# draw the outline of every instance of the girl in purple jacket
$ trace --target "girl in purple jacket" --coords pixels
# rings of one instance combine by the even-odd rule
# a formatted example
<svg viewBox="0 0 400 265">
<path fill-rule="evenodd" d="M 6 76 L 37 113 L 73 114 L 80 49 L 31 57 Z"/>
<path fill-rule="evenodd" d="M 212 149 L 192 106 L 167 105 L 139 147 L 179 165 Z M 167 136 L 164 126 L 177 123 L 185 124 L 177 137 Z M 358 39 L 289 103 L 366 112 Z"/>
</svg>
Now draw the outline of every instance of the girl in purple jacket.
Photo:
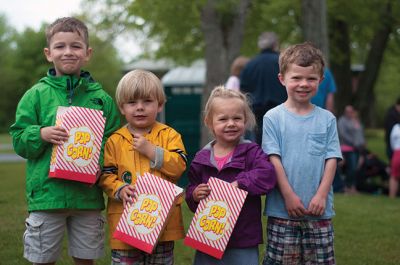
<svg viewBox="0 0 400 265">
<path fill-rule="evenodd" d="M 246 97 L 243 93 L 233 90 L 229 90 L 220 85 L 212 91 L 205 108 L 205 115 L 204 122 L 214 136 L 214 140 L 197 153 L 191 164 L 188 175 L 189 179 L 189 184 L 186 191 L 186 201 L 190 209 L 195 212 L 200 200 L 206 198 L 210 193 L 210 189 L 207 184 L 209 177 L 215 177 L 231 183 L 235 187 L 246 190 L 248 194 L 232 233 L 223 257 L 219 260 L 197 250 L 194 261 L 194 265 L 219 264 L 240 264 L 255 265 L 259 263 L 258 245 L 262 243 L 261 200 L 260 196 L 265 194 L 272 190 L 276 183 L 275 171 L 267 156 L 258 145 L 242 138 L 247 129 L 252 129 L 255 124 L 255 118 L 250 108 Z"/>
</svg>

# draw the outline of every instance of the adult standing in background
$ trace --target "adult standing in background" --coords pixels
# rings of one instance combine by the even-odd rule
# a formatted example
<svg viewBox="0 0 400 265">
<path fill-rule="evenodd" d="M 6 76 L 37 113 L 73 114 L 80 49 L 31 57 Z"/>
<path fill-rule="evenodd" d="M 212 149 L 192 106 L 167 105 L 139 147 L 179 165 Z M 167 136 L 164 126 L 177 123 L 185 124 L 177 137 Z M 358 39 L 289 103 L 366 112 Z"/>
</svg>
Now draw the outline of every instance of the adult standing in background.
<svg viewBox="0 0 400 265">
<path fill-rule="evenodd" d="M 386 151 L 389 162 L 390 161 L 392 157 L 393 151 L 390 144 L 390 136 L 392 129 L 395 124 L 400 123 L 400 97 L 399 97 L 394 105 L 389 108 L 388 109 L 386 113 L 384 123 L 385 135 Z"/>
<path fill-rule="evenodd" d="M 258 47 L 261 52 L 248 63 L 242 72 L 240 78 L 240 88 L 242 92 L 250 94 L 252 102 L 252 108 L 256 118 L 257 126 L 255 130 L 255 139 L 258 144 L 261 144 L 262 134 L 262 124 L 264 114 L 270 109 L 284 102 L 287 98 L 287 94 L 286 90 L 278 80 L 279 67 L 278 63 L 279 57 L 279 43 L 277 35 L 273 32 L 263 32 L 258 39 Z"/>
</svg>

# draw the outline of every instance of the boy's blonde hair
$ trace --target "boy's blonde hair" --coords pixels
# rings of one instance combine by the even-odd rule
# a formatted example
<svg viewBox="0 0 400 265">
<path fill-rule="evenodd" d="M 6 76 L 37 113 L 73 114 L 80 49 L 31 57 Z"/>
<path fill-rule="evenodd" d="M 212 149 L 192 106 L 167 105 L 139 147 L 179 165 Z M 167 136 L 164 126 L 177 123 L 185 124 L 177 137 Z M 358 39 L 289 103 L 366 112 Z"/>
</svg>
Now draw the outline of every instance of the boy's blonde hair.
<svg viewBox="0 0 400 265">
<path fill-rule="evenodd" d="M 247 129 L 253 129 L 256 124 L 255 116 L 250 107 L 250 103 L 248 97 L 244 94 L 242 92 L 230 89 L 227 89 L 223 86 L 216 86 L 212 91 L 205 106 L 204 115 L 204 121 L 207 127 L 212 130 L 212 120 L 214 103 L 216 98 L 223 98 L 227 99 L 232 98 L 236 98 L 240 99 L 243 103 L 243 109 L 245 117 L 245 125 Z"/>
<path fill-rule="evenodd" d="M 63 32 L 74 32 L 81 36 L 83 40 L 86 45 L 86 47 L 89 47 L 89 38 L 88 29 L 86 25 L 81 21 L 73 17 L 62 17 L 64 18 L 59 18 L 48 26 L 46 29 L 46 36 L 47 46 L 49 47 L 51 39 L 56 33 Z"/>
<path fill-rule="evenodd" d="M 160 80 L 157 76 L 152 73 L 148 71 L 142 70 L 133 70 L 124 75 L 118 84 L 116 91 L 116 99 L 117 105 L 121 108 L 124 104 L 134 100 L 141 99 L 153 98 L 157 100 L 161 107 L 166 101 L 166 97 Z"/>
<path fill-rule="evenodd" d="M 293 45 L 287 48 L 280 54 L 279 59 L 279 64 L 280 74 L 284 75 L 287 72 L 290 65 L 294 64 L 298 65 L 302 67 L 306 67 L 313 66 L 316 71 L 317 71 L 322 78 L 325 64 L 322 52 L 314 46 L 309 42 L 305 42 L 305 43 Z"/>
</svg>

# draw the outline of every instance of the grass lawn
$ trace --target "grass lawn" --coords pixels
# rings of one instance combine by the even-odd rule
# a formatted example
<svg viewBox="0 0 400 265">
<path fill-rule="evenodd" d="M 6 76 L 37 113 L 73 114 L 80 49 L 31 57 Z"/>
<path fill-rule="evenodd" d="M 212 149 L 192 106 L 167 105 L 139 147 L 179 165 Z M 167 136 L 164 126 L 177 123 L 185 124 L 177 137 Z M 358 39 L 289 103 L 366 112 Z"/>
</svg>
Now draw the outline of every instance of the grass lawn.
<svg viewBox="0 0 400 265">
<path fill-rule="evenodd" d="M 400 218 L 400 199 L 392 200 L 384 196 L 364 195 L 348 195 L 336 194 L 335 199 L 336 216 L 334 220 L 335 236 L 335 244 L 337 264 L 366 265 L 391 265 L 400 264 L 399 246 L 400 232 L 399 222 Z M 2 178 L 2 184 L 0 188 L 0 250 L 1 264 L 10 265 L 30 264 L 22 258 L 22 237 L 24 230 L 24 220 L 27 215 L 24 193 L 25 184 L 24 175 L 25 163 L 0 163 L 0 174 Z M 182 265 L 191 264 L 194 253 L 192 249 L 182 245 L 182 241 L 178 241 L 176 245 L 176 265 Z M 192 215 L 184 203 L 183 212 L 187 230 Z M 104 265 L 110 263 L 109 249 L 107 245 L 107 255 L 96 263 Z M 62 259 L 56 264 L 73 264 L 64 250 Z M 264 245 L 259 246 L 263 254 Z"/>
<path fill-rule="evenodd" d="M 335 231 L 335 247 L 337 264 L 344 265 L 394 265 L 400 264 L 400 249 L 399 245 L 400 235 L 400 198 L 392 200 L 382 195 L 353 195 L 335 194 L 335 201 L 336 216 L 333 220 Z M 27 215 L 25 196 L 25 163 L 0 163 L 0 176 L 2 176 L 2 184 L 0 190 L 0 264 L 11 265 L 18 265 L 29 264 L 22 256 L 23 251 L 22 238 L 24 230 L 24 221 Z M 194 252 L 191 248 L 184 246 L 181 240 L 176 243 L 175 254 L 175 264 L 180 265 L 191 264 Z M 382 145 L 382 135 L 380 131 L 367 134 L 368 140 L 368 147 L 384 159 L 384 149 Z M 186 230 L 191 220 L 192 216 L 185 203 L 182 205 Z M 109 249 L 107 244 L 106 256 L 95 263 L 102 265 L 110 264 L 110 258 Z M 69 265 L 73 263 L 64 250 L 62 258 L 57 264 Z M 261 255 L 263 255 L 265 245 L 260 245 Z M 8 139 L 6 136 L 1 139 Z"/>
</svg>

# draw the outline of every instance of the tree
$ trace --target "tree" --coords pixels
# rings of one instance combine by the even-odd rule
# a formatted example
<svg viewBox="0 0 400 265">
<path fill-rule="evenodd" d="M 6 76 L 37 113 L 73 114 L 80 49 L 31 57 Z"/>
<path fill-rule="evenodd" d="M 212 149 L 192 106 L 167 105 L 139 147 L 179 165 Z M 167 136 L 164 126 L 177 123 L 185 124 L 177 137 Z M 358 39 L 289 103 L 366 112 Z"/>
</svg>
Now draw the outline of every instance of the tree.
<svg viewBox="0 0 400 265">
<path fill-rule="evenodd" d="M 324 0 L 301 0 L 301 26 L 304 40 L 310 41 L 311 42 L 322 51 L 328 64 L 329 62 L 329 45 L 328 36 L 326 1 Z"/>
<path fill-rule="evenodd" d="M 389 0 L 382 3 L 380 19 L 382 22 L 376 29 L 370 43 L 371 47 L 366 60 L 365 67 L 365 71 L 362 72 L 356 91 L 356 98 L 357 106 L 360 112 L 362 119 L 367 126 L 375 125 L 375 118 L 373 114 L 375 109 L 375 93 L 374 88 L 379 72 L 384 53 L 388 44 L 389 37 L 393 30 L 395 20 L 392 8 L 393 1 Z"/>
<path fill-rule="evenodd" d="M 400 20 L 398 19 L 400 12 L 400 2 L 391 0 L 383 1 L 374 0 L 366 1 L 350 1 L 340 0 L 338 1 L 331 1 L 328 9 L 330 16 L 330 31 L 332 66 L 333 71 L 338 84 L 338 91 L 336 99 L 337 105 L 337 109 L 341 112 L 346 104 L 354 104 L 360 111 L 361 117 L 363 122 L 366 126 L 377 125 L 378 115 L 383 115 L 375 110 L 375 104 L 376 100 L 375 93 L 379 86 L 376 81 L 379 77 L 381 66 L 385 68 L 390 66 L 382 64 L 384 56 L 391 41 L 399 40 L 400 34 L 394 30 L 400 28 Z M 351 64 L 360 64 L 364 66 L 364 70 L 359 77 L 355 76 L 351 71 Z M 339 12 L 344 9 L 347 12 Z"/>
<path fill-rule="evenodd" d="M 206 76 L 209 80 L 220 80 L 220 84 L 226 79 L 231 58 L 226 47 L 219 49 L 220 42 L 228 40 L 225 36 L 206 40 L 206 33 L 219 32 L 225 34 L 236 18 L 245 21 L 244 31 L 238 35 L 242 34 L 243 38 L 240 49 L 232 49 L 233 53 L 251 56 L 257 53 L 256 38 L 263 31 L 275 31 L 280 36 L 282 47 L 298 42 L 304 39 L 313 40 L 326 54 L 329 49 L 329 63 L 338 84 L 338 91 L 335 97 L 339 113 L 344 105 L 357 103 L 364 113 L 366 106 L 371 106 L 371 102 L 365 97 L 373 95 L 376 88 L 374 74 L 365 74 L 365 85 L 359 87 L 357 95 L 353 92 L 353 80 L 351 65 L 362 64 L 367 68 L 367 64 L 381 65 L 384 57 L 373 56 L 368 64 L 367 55 L 371 51 L 373 35 L 387 22 L 392 25 L 387 44 L 380 47 L 383 56 L 387 51 L 386 46 L 398 47 L 393 42 L 399 39 L 400 2 L 393 0 L 332 0 L 274 1 L 252 0 L 201 0 L 197 1 L 175 0 L 166 1 L 158 0 L 149 1 L 139 0 L 132 1 L 114 0 L 91 0 L 86 4 L 104 8 L 84 8 L 92 11 L 92 20 L 110 36 L 126 31 L 131 32 L 141 40 L 145 49 L 145 55 L 160 58 L 171 58 L 180 63 L 188 63 L 198 58 L 205 58 L 213 53 L 211 60 L 220 64 L 209 66 L 207 58 L 207 66 L 214 67 L 215 77 Z M 392 20 L 383 19 L 379 12 L 389 1 L 392 6 Z M 327 4 L 328 18 L 328 32 L 321 31 L 326 20 L 324 15 L 325 3 Z M 329 38 L 329 45 L 326 39 L 326 33 Z M 218 83 L 213 81 L 207 84 Z M 397 52 L 390 51 L 393 55 Z M 204 98 L 208 98 L 206 92 Z"/>
<path fill-rule="evenodd" d="M 7 21 L 4 16 L 0 16 L 0 66 L 1 88 L 3 95 L 8 95 L 6 96 L 0 97 L 0 132 L 5 132 L 11 124 L 12 120 L 10 116 L 15 104 L 10 97 L 13 97 L 14 92 L 17 90 L 17 85 L 18 77 L 15 72 L 12 65 L 14 52 L 12 48 L 13 39 L 15 35 L 15 31 L 8 25 Z"/>
<path fill-rule="evenodd" d="M 202 100 L 202 106 L 204 106 L 212 89 L 216 86 L 225 83 L 226 78 L 229 74 L 228 70 L 235 57 L 239 54 L 242 43 L 245 19 L 249 8 L 250 0 L 240 0 L 238 5 L 219 6 L 217 1 L 208 0 L 206 4 L 201 10 L 201 21 L 205 44 L 206 74 L 206 83 L 204 89 Z M 201 142 L 203 146 L 208 140 L 208 134 L 206 126 L 202 126 L 202 138 Z"/>
<path fill-rule="evenodd" d="M 174 59 L 188 62 L 192 58 L 200 57 L 202 50 L 206 63 L 206 83 L 204 88 L 202 105 L 203 107 L 212 89 L 216 86 L 224 83 L 229 73 L 229 66 L 240 52 L 242 44 L 246 16 L 250 5 L 250 0 L 234 0 L 220 1 L 216 0 L 196 1 L 177 0 L 173 1 L 156 0 L 150 1 L 137 0 L 130 2 L 120 16 L 127 20 L 121 22 L 127 25 L 128 21 L 133 22 L 131 27 L 140 29 L 151 38 L 156 38 L 162 45 L 157 54 L 158 56 L 175 54 Z M 108 24 L 108 11 L 116 10 L 118 5 L 124 5 L 120 0 L 112 2 L 102 2 L 105 6 L 102 24 Z M 208 134 L 205 128 L 202 134 L 202 144 L 208 141 Z M 181 50 L 174 54 L 175 49 Z M 185 50 L 191 51 L 185 54 Z M 143 19 L 145 23 L 141 23 Z"/>
</svg>

